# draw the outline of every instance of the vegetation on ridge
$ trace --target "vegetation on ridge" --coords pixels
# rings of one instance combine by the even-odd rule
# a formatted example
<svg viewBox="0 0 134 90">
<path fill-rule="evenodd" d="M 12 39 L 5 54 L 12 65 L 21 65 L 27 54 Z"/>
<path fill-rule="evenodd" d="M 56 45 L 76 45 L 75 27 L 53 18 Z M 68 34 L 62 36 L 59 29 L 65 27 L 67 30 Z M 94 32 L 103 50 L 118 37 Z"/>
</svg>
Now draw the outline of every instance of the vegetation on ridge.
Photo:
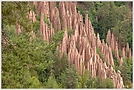
<svg viewBox="0 0 134 90">
<path fill-rule="evenodd" d="M 126 42 L 128 42 L 131 49 L 132 49 L 132 2 L 115 2 L 117 1 L 111 2 L 105 2 L 99 1 L 101 2 L 78 2 L 77 9 L 83 16 L 84 19 L 85 17 L 85 13 L 88 12 L 89 21 L 90 20 L 91 20 L 93 27 L 95 31 L 95 33 L 99 33 L 100 35 L 100 39 L 102 39 L 106 40 L 106 36 L 109 29 L 112 31 L 117 38 L 117 39 L 120 43 L 121 46 L 125 46 L 126 44 Z"/>
<path fill-rule="evenodd" d="M 91 73 L 88 73 L 83 67 L 82 74 L 83 75 L 79 75 L 76 69 L 73 65 L 70 66 L 68 61 L 67 54 L 61 54 L 56 48 L 59 44 L 63 38 L 64 30 L 60 30 L 54 33 L 54 34 L 50 40 L 50 44 L 42 39 L 42 34 L 41 36 L 39 32 L 40 22 L 40 15 L 37 15 L 36 18 L 37 19 L 33 24 L 25 17 L 29 14 L 27 13 L 34 8 L 29 2 L 2 2 L 2 65 L 2 69 L 1 73 L 2 77 L 2 88 L 114 88 L 113 83 L 111 79 L 107 78 L 101 81 L 99 75 L 95 78 L 91 76 Z M 128 10 L 130 15 L 131 11 L 127 4 L 130 4 L 130 2 L 114 2 L 110 3 L 100 2 L 82 2 L 76 7 L 82 14 L 84 16 L 86 9 L 89 14 L 89 18 L 93 24 L 96 31 L 100 33 L 101 38 L 106 38 L 106 34 L 109 27 L 113 31 L 122 43 L 124 46 L 124 42 L 128 41 L 131 48 L 132 48 L 132 32 L 131 21 L 132 16 L 128 17 Z M 129 58 L 124 58 L 124 63 L 120 68 L 118 62 L 115 64 L 119 69 L 122 73 L 121 73 L 126 88 L 132 88 L 132 74 L 133 76 L 132 68 L 133 64 L 132 63 L 132 58 L 128 59 Z M 15 30 L 16 23 L 20 24 L 23 28 L 22 32 L 18 35 Z M 30 42 L 29 41 L 30 36 L 29 32 L 33 29 L 37 37 Z M 70 36 L 73 32 L 72 29 L 68 29 L 68 33 Z M 47 17 L 44 16 L 44 22 L 48 23 Z M 101 55 L 99 48 L 97 48 L 97 52 Z M 78 48 L 78 43 L 76 43 L 76 47 Z M 120 13 L 116 12 L 120 9 Z M 56 3 L 57 8 L 59 3 Z M 119 18 L 115 18 L 116 15 Z M 113 58 L 116 60 L 116 57 Z"/>
</svg>

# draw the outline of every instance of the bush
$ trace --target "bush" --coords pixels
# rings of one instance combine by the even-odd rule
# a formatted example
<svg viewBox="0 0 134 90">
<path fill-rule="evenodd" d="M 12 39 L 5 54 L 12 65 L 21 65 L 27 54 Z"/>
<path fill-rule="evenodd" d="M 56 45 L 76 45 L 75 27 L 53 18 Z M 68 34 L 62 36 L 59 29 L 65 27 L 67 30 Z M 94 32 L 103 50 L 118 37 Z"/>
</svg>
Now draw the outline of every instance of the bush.
<svg viewBox="0 0 134 90">
<path fill-rule="evenodd" d="M 123 63 L 121 67 L 119 68 L 121 72 L 121 75 L 123 79 L 125 87 L 127 86 L 131 86 L 130 83 L 127 82 L 131 82 L 132 84 L 133 80 L 133 69 L 132 58 L 128 59 L 129 58 L 124 58 L 123 61 Z"/>
<path fill-rule="evenodd" d="M 44 22 L 47 24 L 49 24 L 49 21 L 45 15 L 44 16 Z"/>
<path fill-rule="evenodd" d="M 38 20 L 37 19 L 34 23 L 33 21 L 33 29 L 36 34 L 39 30 L 40 24 Z"/>
<path fill-rule="evenodd" d="M 101 49 L 97 47 L 96 49 L 97 51 L 96 50 L 97 54 L 99 54 L 100 57 L 103 61 L 104 63 L 104 59 L 105 60 L 103 55 L 102 54 L 100 50 Z"/>
<path fill-rule="evenodd" d="M 36 17 L 37 20 L 40 21 L 40 14 L 37 14 Z"/>
<path fill-rule="evenodd" d="M 86 84 L 87 88 L 99 88 L 100 86 L 100 82 L 101 84 L 100 79 L 98 76 L 95 78 L 90 75 Z"/>
<path fill-rule="evenodd" d="M 119 61 L 116 56 L 115 54 L 115 50 L 112 50 L 112 52 L 114 63 L 114 68 L 117 73 L 118 68 L 119 70 L 119 65 L 120 65 Z"/>
<path fill-rule="evenodd" d="M 75 43 L 75 44 L 78 51 L 78 42 Z"/>
<path fill-rule="evenodd" d="M 85 17 L 85 13 L 82 7 L 83 6 L 77 5 L 76 7 L 77 11 L 80 11 L 80 15 L 81 13 L 84 19 Z"/>
<path fill-rule="evenodd" d="M 2 84 L 2 88 L 27 88 L 35 86 L 35 83 L 37 84 L 38 82 L 38 75 L 34 72 L 39 71 L 45 68 L 49 65 L 49 62 L 45 62 L 47 61 L 43 59 L 46 55 L 46 54 L 45 50 L 46 46 L 45 42 L 41 42 L 41 39 L 39 43 L 37 40 L 33 40 L 33 43 L 30 43 L 29 41 L 29 37 L 27 33 L 23 34 L 22 32 L 20 35 L 10 35 L 10 41 L 14 44 L 12 45 L 11 45 L 10 49 L 6 49 L 6 51 L 2 52 Z M 30 86 L 29 82 L 30 78 L 28 77 L 34 77 L 30 79 L 35 82 L 30 84 L 34 84 Z M 5 49 L 4 47 L 3 50 Z M 37 52 L 38 49 L 38 54 Z M 45 46 L 42 46 L 43 45 Z M 13 75 L 10 75 L 11 74 Z"/>
<path fill-rule="evenodd" d="M 112 81 L 110 80 L 112 79 L 106 78 L 102 81 L 100 88 L 114 88 L 114 85 Z"/>
<path fill-rule="evenodd" d="M 30 86 L 29 88 L 41 88 L 42 87 L 38 79 L 39 78 L 37 78 L 33 76 L 34 77 L 30 78 L 30 84 L 29 82 Z"/>
<path fill-rule="evenodd" d="M 56 2 L 56 6 L 58 9 L 59 3 L 59 2 Z"/>
<path fill-rule="evenodd" d="M 72 33 L 73 35 L 73 29 L 69 28 L 68 30 L 68 34 L 70 37 Z"/>
<path fill-rule="evenodd" d="M 51 73 L 51 74 L 49 78 L 48 79 L 47 83 L 46 84 L 46 88 L 59 88 L 59 87 L 54 76 L 52 72 Z"/>
<path fill-rule="evenodd" d="M 67 54 L 63 53 L 63 54 L 60 59 L 59 55 L 60 57 L 60 52 L 56 51 L 54 54 L 54 63 L 53 64 L 54 68 L 53 66 L 54 72 L 54 74 L 56 78 L 57 79 L 63 71 L 67 70 L 65 69 L 69 67 L 68 61 Z"/>
<path fill-rule="evenodd" d="M 8 39 L 9 39 L 10 43 L 9 45 L 5 44 L 5 45 L 2 49 L 2 88 L 40 88 L 45 86 L 44 82 L 51 81 L 51 79 L 54 80 L 52 77 L 48 77 L 51 75 L 49 74 L 45 74 L 51 71 L 54 61 L 55 54 L 54 54 L 53 50 L 56 50 L 55 46 L 56 48 L 57 47 L 55 44 L 62 40 L 63 35 L 64 31 L 62 31 L 56 35 L 58 37 L 53 37 L 53 43 L 49 43 L 40 38 L 41 37 L 37 35 L 37 37 L 30 42 L 29 40 L 30 36 L 28 32 L 22 31 L 18 36 L 15 32 L 15 27 L 10 28 L 10 27 L 6 26 L 8 27 L 4 27 L 4 30 L 6 30 Z M 60 65 L 64 65 L 66 67 L 63 60 L 67 57 L 63 56 L 62 64 Z M 62 69 L 62 66 L 59 68 Z M 47 70 L 49 71 L 44 71 Z M 57 67 L 56 69 L 58 69 Z M 49 78 L 49 81 L 48 79 Z"/>
<path fill-rule="evenodd" d="M 76 77 L 77 79 L 76 71 L 72 68 L 66 68 L 66 69 L 61 75 L 61 82 L 63 86 L 63 88 L 75 88 L 76 86 Z"/>
</svg>

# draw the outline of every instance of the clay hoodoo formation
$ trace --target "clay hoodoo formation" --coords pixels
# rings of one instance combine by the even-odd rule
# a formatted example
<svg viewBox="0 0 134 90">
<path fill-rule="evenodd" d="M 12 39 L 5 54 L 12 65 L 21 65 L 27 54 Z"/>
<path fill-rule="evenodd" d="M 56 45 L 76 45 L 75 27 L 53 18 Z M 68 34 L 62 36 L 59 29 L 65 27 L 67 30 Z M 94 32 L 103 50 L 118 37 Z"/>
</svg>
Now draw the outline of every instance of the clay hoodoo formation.
<svg viewBox="0 0 134 90">
<path fill-rule="evenodd" d="M 123 62 L 122 58 L 128 57 L 128 58 L 131 58 L 132 56 L 131 54 L 132 52 L 131 52 L 131 49 L 129 48 L 129 44 L 128 43 L 126 43 L 126 47 L 121 47 L 119 45 L 118 41 L 116 40 L 116 38 L 113 33 L 110 32 L 110 30 L 108 31 L 107 38 L 106 38 L 106 41 L 109 44 L 109 46 L 111 46 L 112 50 L 115 50 L 115 55 L 116 55 L 116 57 L 118 58 L 118 60 L 121 60 L 119 61 L 120 62 L 120 66 L 122 63 Z M 120 51 L 120 55 L 119 55 L 119 51 Z M 120 47 L 120 48 L 119 47 Z"/>
<path fill-rule="evenodd" d="M 91 73 L 93 77 L 100 76 L 101 80 L 102 80 L 107 77 L 111 79 L 113 81 L 115 89 L 116 88 L 123 88 L 123 80 L 121 76 L 121 73 L 118 69 L 118 73 L 113 69 L 114 65 L 113 55 L 112 50 L 115 50 L 115 54 L 118 59 L 120 63 L 121 66 L 123 62 L 122 58 L 127 57 L 132 57 L 131 51 L 127 42 L 126 47 L 123 47 L 121 51 L 122 51 L 121 55 L 119 55 L 119 48 L 118 50 L 119 45 L 115 38 L 115 36 L 109 30 L 107 35 L 106 42 L 105 44 L 104 40 L 100 41 L 99 34 L 95 35 L 94 30 L 90 21 L 88 18 L 88 14 L 85 15 L 85 21 L 79 11 L 76 10 L 76 7 L 77 3 L 75 2 L 59 2 L 58 9 L 56 6 L 56 2 L 33 2 L 36 8 L 37 13 L 40 15 L 40 28 L 39 30 L 45 40 L 49 42 L 50 38 L 53 34 L 55 29 L 56 30 L 65 30 L 64 36 L 62 41 L 59 47 L 56 48 L 59 50 L 63 53 L 67 53 L 70 65 L 74 64 L 76 67 L 80 75 L 82 74 L 82 70 L 83 64 L 85 69 L 89 70 Z M 35 19 L 35 14 L 31 11 L 29 17 L 34 23 Z M 44 21 L 44 15 L 49 20 L 49 24 L 45 22 Z M 69 36 L 68 31 L 69 29 L 73 30 L 73 33 Z M 19 26 L 18 24 L 17 28 L 18 34 L 21 31 Z M 98 50 L 101 54 L 100 56 L 97 52 Z"/>
</svg>

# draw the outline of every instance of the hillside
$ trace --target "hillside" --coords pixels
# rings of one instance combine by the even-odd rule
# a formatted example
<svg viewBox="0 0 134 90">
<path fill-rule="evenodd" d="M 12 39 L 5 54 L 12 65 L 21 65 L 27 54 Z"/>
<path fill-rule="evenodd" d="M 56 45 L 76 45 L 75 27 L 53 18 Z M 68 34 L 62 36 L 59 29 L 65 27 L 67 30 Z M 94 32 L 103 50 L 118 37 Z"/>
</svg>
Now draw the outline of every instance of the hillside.
<svg viewBox="0 0 134 90">
<path fill-rule="evenodd" d="M 104 28 L 99 28 L 105 31 L 97 31 L 98 25 L 96 28 L 93 16 L 92 9 L 96 6 L 88 7 L 87 6 L 92 4 L 90 3 L 86 5 L 82 2 L 26 2 L 28 3 L 22 2 L 3 2 L 2 5 L 2 42 L 2 88 L 132 88 L 132 44 L 132 38 L 128 40 L 119 36 L 114 32 L 117 32 L 117 26 L 106 26 L 110 23 L 107 21 L 103 21 L 106 23 L 104 25 L 100 24 Z M 129 25 L 121 23 L 117 25 L 123 25 L 129 28 L 129 33 L 132 28 L 129 22 Z M 97 3 L 102 5 L 102 7 L 98 7 L 104 9 L 105 3 Z M 100 17 L 96 15 L 98 22 L 103 22 L 98 18 Z M 87 8 L 91 9 L 90 12 L 86 12 Z M 99 16 L 104 18 L 103 13 Z M 79 9 L 82 5 L 82 10 Z M 104 12 L 98 10 L 97 12 Z M 121 34 L 122 37 L 125 34 Z M 108 13 L 107 9 L 105 12 Z M 105 19 L 110 19 L 106 17 Z M 90 22 L 90 17 L 92 19 Z M 92 26 L 92 22 L 94 23 Z M 122 30 L 124 32 L 126 30 Z"/>
</svg>

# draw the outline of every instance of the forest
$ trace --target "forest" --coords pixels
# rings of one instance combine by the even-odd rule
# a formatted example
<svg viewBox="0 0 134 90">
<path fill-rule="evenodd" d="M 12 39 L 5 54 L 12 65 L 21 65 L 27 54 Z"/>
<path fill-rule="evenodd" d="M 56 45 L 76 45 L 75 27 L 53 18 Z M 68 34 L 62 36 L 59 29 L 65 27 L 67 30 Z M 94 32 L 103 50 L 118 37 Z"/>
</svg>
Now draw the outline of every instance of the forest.
<svg viewBox="0 0 134 90">
<path fill-rule="evenodd" d="M 112 31 L 119 41 L 121 45 L 121 46 L 125 45 L 126 42 L 129 42 L 129 44 L 132 50 L 132 3 L 130 2 L 120 2 L 114 1 L 116 2 L 80 2 L 77 6 L 77 10 L 79 10 L 84 17 L 86 12 L 88 12 L 89 16 L 89 18 L 91 21 L 95 31 L 95 33 L 99 33 L 100 34 L 100 38 L 106 40 L 106 35 L 109 29 Z"/>
<path fill-rule="evenodd" d="M 11 88 L 68 88 L 77 88 L 75 89 L 82 88 L 114 88 L 114 84 L 110 78 L 106 78 L 101 82 L 99 75 L 95 78 L 86 70 L 84 70 L 84 64 L 82 64 L 82 76 L 77 71 L 75 65 L 70 65 L 68 59 L 68 55 L 65 53 L 61 54 L 61 53 L 57 48 L 60 44 L 63 38 L 64 30 L 56 31 L 56 29 L 49 42 L 43 40 L 43 36 L 41 35 L 39 30 L 40 26 L 40 16 L 36 15 L 36 22 L 31 23 L 31 21 L 27 19 L 28 12 L 31 10 L 37 13 L 34 7 L 31 2 L 4 2 L 4 0 L 1 4 L 2 8 L 2 31 L 1 29 L 2 37 L 2 54 L 1 59 L 2 57 L 1 76 L 1 80 L 2 88 L 6 89 Z M 101 41 L 103 38 L 106 43 L 106 36 L 109 29 L 115 36 L 121 47 L 125 46 L 128 41 L 130 49 L 133 50 L 132 41 L 132 14 L 133 2 L 116 2 L 118 1 L 110 2 L 99 2 L 77 2 L 76 8 L 82 15 L 84 21 L 85 14 L 88 13 L 88 18 L 91 22 L 95 32 L 95 34 L 99 33 Z M 132 88 L 133 80 L 133 65 L 132 58 L 124 58 L 123 66 L 119 66 L 119 63 L 115 55 L 113 54 L 114 58 L 115 68 L 113 69 L 118 69 L 122 72 L 121 75 L 123 79 L 124 84 L 124 88 Z M 16 33 L 16 22 L 20 24 L 23 28 L 21 33 L 19 34 Z M 37 36 L 30 43 L 29 39 L 31 36 L 30 32 L 33 30 Z M 48 24 L 50 23 L 45 16 L 43 21 Z M 59 2 L 56 2 L 56 6 L 59 7 Z M 97 53 L 101 54 L 98 48 Z M 72 33 L 71 29 L 68 33 Z"/>
</svg>

